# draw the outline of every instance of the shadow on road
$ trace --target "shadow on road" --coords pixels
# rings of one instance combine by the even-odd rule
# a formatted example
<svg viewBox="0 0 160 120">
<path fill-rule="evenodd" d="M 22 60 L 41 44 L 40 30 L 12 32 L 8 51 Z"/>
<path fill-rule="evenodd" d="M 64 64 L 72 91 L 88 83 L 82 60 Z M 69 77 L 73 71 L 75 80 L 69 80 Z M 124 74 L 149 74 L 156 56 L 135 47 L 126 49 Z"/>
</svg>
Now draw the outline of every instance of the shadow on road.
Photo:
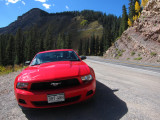
<svg viewBox="0 0 160 120">
<path fill-rule="evenodd" d="M 114 93 L 115 92 L 103 84 L 97 81 L 97 87 L 95 96 L 91 99 L 85 102 L 69 106 L 57 108 L 47 109 L 34 110 L 24 111 L 23 112 L 29 120 L 117 120 L 123 117 L 128 111 L 128 109 L 125 102 L 118 98 Z"/>
</svg>

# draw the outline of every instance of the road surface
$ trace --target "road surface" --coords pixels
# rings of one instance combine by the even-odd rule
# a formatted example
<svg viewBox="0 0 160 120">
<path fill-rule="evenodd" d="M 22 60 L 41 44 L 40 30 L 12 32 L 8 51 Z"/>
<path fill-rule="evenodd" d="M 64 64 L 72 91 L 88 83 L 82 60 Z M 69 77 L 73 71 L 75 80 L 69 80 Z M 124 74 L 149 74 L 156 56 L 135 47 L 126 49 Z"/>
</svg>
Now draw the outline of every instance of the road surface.
<svg viewBox="0 0 160 120">
<path fill-rule="evenodd" d="M 120 120 L 118 119 L 127 120 L 159 120 L 160 112 L 160 72 L 158 72 L 160 68 L 158 66 L 155 70 L 154 66 L 151 66 L 145 69 L 141 66 L 137 67 L 139 65 L 132 66 L 122 63 L 116 63 L 115 61 L 111 62 L 106 62 L 105 60 L 93 59 L 90 58 L 84 61 L 95 70 L 97 82 L 97 87 L 95 96 L 91 100 L 81 103 L 74 105 L 64 107 L 48 109 L 38 110 L 34 110 L 22 111 L 18 106 L 14 96 L 13 88 L 14 78 L 21 72 L 17 72 L 2 76 L 0 76 L 0 120 L 28 120 L 26 119 L 33 120 L 92 120 Z"/>
</svg>

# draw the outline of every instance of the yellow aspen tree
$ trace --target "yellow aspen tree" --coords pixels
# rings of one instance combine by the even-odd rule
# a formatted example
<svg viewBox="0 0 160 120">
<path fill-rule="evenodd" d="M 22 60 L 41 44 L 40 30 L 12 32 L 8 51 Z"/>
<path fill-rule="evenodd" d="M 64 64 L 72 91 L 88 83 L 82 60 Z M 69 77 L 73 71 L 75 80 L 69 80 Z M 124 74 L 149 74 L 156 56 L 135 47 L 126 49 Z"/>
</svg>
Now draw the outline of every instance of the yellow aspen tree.
<svg viewBox="0 0 160 120">
<path fill-rule="evenodd" d="M 132 26 L 132 22 L 128 17 L 128 26 L 131 27 Z"/>
<path fill-rule="evenodd" d="M 143 7 L 145 7 L 145 0 L 142 0 L 141 5 Z"/>
<path fill-rule="evenodd" d="M 136 0 L 135 7 L 135 11 L 138 13 L 140 10 L 140 6 L 138 2 Z"/>
<path fill-rule="evenodd" d="M 133 21 L 135 21 L 135 16 L 133 16 Z"/>
<path fill-rule="evenodd" d="M 139 11 L 138 18 L 139 18 L 141 14 Z"/>
<path fill-rule="evenodd" d="M 138 18 L 137 14 L 136 16 L 135 14 L 135 20 L 139 19 Z"/>
<path fill-rule="evenodd" d="M 149 0 L 142 0 L 141 5 L 143 8 L 145 7 L 148 1 Z"/>
</svg>

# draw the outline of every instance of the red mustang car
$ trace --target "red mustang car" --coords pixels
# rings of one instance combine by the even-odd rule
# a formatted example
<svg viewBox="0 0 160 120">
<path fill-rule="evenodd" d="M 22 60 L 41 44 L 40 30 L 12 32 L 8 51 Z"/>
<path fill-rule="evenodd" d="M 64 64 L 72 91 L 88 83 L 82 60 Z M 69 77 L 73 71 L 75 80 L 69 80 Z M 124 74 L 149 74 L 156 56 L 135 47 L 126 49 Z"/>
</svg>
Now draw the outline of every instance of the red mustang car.
<svg viewBox="0 0 160 120">
<path fill-rule="evenodd" d="M 77 103 L 86 100 L 94 95 L 96 87 L 96 83 L 94 70 L 90 67 L 84 62 L 82 60 L 87 58 L 85 56 L 79 57 L 76 53 L 76 52 L 71 49 L 61 49 L 59 50 L 52 50 L 48 51 L 40 52 L 35 56 L 31 63 L 28 61 L 29 66 L 25 69 L 17 76 L 15 80 L 14 87 L 15 95 L 19 105 L 25 108 L 43 108 L 56 107 L 68 105 Z"/>
</svg>

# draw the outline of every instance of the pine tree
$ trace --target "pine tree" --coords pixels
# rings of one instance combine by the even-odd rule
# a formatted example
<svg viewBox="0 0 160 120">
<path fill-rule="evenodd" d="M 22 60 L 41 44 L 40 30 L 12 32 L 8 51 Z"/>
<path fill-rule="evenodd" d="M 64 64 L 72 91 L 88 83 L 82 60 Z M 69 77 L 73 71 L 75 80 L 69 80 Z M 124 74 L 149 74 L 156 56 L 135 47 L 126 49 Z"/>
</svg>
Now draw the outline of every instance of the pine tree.
<svg viewBox="0 0 160 120">
<path fill-rule="evenodd" d="M 79 55 L 82 55 L 82 47 L 83 49 L 82 44 L 82 39 L 80 39 L 79 47 L 78 52 Z"/>
<path fill-rule="evenodd" d="M 123 32 L 124 31 L 128 28 L 127 20 L 128 22 L 128 17 L 125 5 L 123 5 L 123 12 L 122 16 L 120 29 L 119 34 L 120 36 Z"/>
<path fill-rule="evenodd" d="M 95 54 L 96 56 L 99 55 L 99 37 L 97 35 L 95 42 Z"/>
<path fill-rule="evenodd" d="M 65 48 L 70 49 L 72 48 L 72 45 L 71 34 L 67 34 L 65 38 L 67 42 L 65 43 L 67 43 L 67 47 Z"/>
<path fill-rule="evenodd" d="M 89 40 L 90 39 L 86 40 L 85 47 L 85 55 L 89 55 Z"/>
<path fill-rule="evenodd" d="M 27 34 L 27 36 L 25 42 L 25 46 L 24 51 L 25 61 L 29 60 L 30 62 L 32 59 L 33 48 L 32 50 L 33 45 L 31 45 L 35 43 L 32 43 L 32 31 L 28 31 Z"/>
<path fill-rule="evenodd" d="M 44 48 L 45 50 L 49 50 L 53 48 L 53 44 L 52 33 L 52 26 L 50 24 L 49 26 L 46 33 L 44 41 Z"/>
<path fill-rule="evenodd" d="M 15 58 L 13 59 L 15 59 L 14 63 L 17 64 L 18 64 L 22 63 L 23 59 L 23 49 L 22 45 L 23 47 L 22 41 L 23 43 L 23 34 L 21 29 L 19 28 L 16 33 L 15 38 L 15 48 L 14 46 L 15 50 Z"/>
<path fill-rule="evenodd" d="M 104 35 L 103 35 L 100 42 L 100 55 L 103 56 L 104 48 Z"/>
<path fill-rule="evenodd" d="M 105 50 L 106 50 L 110 49 L 108 48 L 111 47 L 111 45 L 113 37 L 111 32 L 109 31 L 106 35 L 106 40 L 105 38 L 106 42 Z"/>
<path fill-rule="evenodd" d="M 95 37 L 94 34 L 91 38 L 91 42 L 90 53 L 91 55 L 95 55 Z"/>
<path fill-rule="evenodd" d="M 6 53 L 5 51 L 6 59 L 6 65 L 12 65 L 13 67 L 14 63 L 14 37 L 11 35 L 9 39 L 8 43 L 6 47 Z"/>
<path fill-rule="evenodd" d="M 129 17 L 132 22 L 133 15 L 134 17 L 135 15 L 135 1 L 133 0 L 128 0 L 130 1 L 129 4 Z"/>
<path fill-rule="evenodd" d="M 2 65 L 2 40 L 0 35 L 0 65 Z"/>
<path fill-rule="evenodd" d="M 57 44 L 57 49 L 63 49 L 64 45 L 64 41 L 62 35 L 60 34 L 58 35 Z"/>
</svg>

